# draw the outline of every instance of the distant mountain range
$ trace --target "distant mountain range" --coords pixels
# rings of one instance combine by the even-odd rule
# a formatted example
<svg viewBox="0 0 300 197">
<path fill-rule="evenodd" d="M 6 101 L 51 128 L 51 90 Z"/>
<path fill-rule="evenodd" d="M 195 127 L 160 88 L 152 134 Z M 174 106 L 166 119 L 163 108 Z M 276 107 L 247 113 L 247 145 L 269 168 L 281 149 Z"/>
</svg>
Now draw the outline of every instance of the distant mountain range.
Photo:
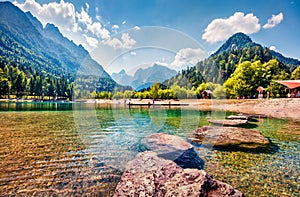
<svg viewBox="0 0 300 197">
<path fill-rule="evenodd" d="M 112 78 L 118 83 L 122 85 L 128 85 L 132 86 L 136 91 L 149 88 L 153 83 L 157 82 L 156 81 L 161 83 L 162 82 L 176 75 L 177 73 L 176 71 L 164 66 L 158 64 L 154 64 L 147 68 L 140 68 L 135 72 L 133 76 L 128 75 L 125 70 L 122 70 L 118 73 L 114 73 L 112 74 Z"/>
<path fill-rule="evenodd" d="M 283 55 L 266 47 L 264 47 L 257 43 L 253 42 L 251 38 L 243 33 L 236 33 L 231 37 L 214 53 L 209 57 L 203 61 L 199 62 L 194 66 L 182 71 L 175 76 L 168 80 L 164 82 L 167 87 L 175 83 L 181 86 L 186 86 L 188 85 L 196 87 L 204 81 L 208 82 L 221 83 L 227 80 L 234 71 L 235 71 L 236 65 L 242 62 L 247 61 L 253 62 L 259 60 L 263 63 L 270 61 L 272 59 L 277 59 L 280 63 L 280 68 L 290 73 L 298 66 L 300 65 L 300 61 L 296 59 L 284 57 Z"/>
<path fill-rule="evenodd" d="M 87 51 L 82 46 L 78 46 L 63 36 L 58 29 L 58 28 L 51 24 L 47 24 L 44 29 L 42 25 L 30 12 L 25 13 L 15 6 L 10 2 L 0 2 L 0 31 L 1 39 L 0 50 L 1 56 L 8 56 L 11 62 L 29 64 L 32 69 L 38 72 L 44 72 L 56 74 L 63 74 L 76 73 L 90 75 L 88 74 L 109 78 L 111 77 L 104 71 L 102 66 L 92 59 Z"/>
</svg>

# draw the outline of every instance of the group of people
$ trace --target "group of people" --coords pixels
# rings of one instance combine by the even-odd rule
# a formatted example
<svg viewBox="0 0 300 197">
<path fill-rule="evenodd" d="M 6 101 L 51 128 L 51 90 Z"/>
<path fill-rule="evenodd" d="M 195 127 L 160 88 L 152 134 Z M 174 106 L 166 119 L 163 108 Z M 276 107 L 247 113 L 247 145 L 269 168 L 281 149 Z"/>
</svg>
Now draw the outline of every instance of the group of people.
<svg viewBox="0 0 300 197">
<path fill-rule="evenodd" d="M 300 91 L 298 90 L 297 92 L 297 89 L 294 89 L 294 90 L 288 93 L 287 96 L 289 98 L 300 98 Z"/>
</svg>

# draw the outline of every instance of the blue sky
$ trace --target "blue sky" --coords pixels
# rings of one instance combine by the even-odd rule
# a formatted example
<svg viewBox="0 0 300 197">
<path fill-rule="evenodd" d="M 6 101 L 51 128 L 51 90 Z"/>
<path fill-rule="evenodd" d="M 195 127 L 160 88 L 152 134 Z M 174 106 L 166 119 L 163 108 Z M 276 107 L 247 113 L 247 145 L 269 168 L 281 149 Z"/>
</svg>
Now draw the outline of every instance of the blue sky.
<svg viewBox="0 0 300 197">
<path fill-rule="evenodd" d="M 86 1 L 64 0 L 59 1 L 39 0 L 18 0 L 13 2 L 23 10 L 32 12 L 44 25 L 49 22 L 55 24 L 65 36 L 72 40 L 77 44 L 81 44 L 90 51 L 92 56 L 107 69 L 109 73 L 117 72 L 123 68 L 128 71 L 136 68 L 140 65 L 150 64 L 154 62 L 159 62 L 177 70 L 181 69 L 183 65 L 191 65 L 207 56 L 218 49 L 224 42 L 228 38 L 236 32 L 242 32 L 247 34 L 256 42 L 273 49 L 289 57 L 300 59 L 300 53 L 299 49 L 300 43 L 300 0 L 211 0 L 207 1 L 193 0 L 93 0 Z"/>
</svg>

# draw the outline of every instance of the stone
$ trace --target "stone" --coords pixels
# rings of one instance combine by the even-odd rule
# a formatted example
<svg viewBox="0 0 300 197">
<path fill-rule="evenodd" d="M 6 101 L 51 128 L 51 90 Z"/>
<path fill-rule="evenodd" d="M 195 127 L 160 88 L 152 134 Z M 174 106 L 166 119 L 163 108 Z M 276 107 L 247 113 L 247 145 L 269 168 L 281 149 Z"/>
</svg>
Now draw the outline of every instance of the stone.
<svg viewBox="0 0 300 197">
<path fill-rule="evenodd" d="M 192 168 L 203 169 L 204 165 L 204 162 L 198 155 L 195 151 L 192 145 L 179 136 L 172 135 L 161 133 L 157 133 L 155 134 L 151 134 L 142 139 L 141 142 L 142 146 L 147 150 L 152 151 L 157 153 L 159 157 L 173 161 L 183 168 Z"/>
<path fill-rule="evenodd" d="M 270 145 L 270 141 L 259 132 L 260 131 L 250 129 L 235 127 L 208 126 L 203 126 L 193 131 L 193 137 L 194 137 L 193 141 L 200 143 L 204 145 L 211 145 L 214 147 L 225 147 L 253 149 L 260 148 L 265 148 Z"/>
<path fill-rule="evenodd" d="M 147 196 L 151 197 L 174 196 L 182 197 L 191 196 L 209 196 L 232 197 L 244 197 L 243 193 L 235 189 L 230 185 L 214 179 L 208 174 L 205 171 L 196 169 L 184 169 L 179 166 L 173 161 L 164 159 L 160 157 L 155 153 L 151 151 L 145 151 L 137 155 L 136 158 L 128 163 L 122 177 L 115 190 L 114 197 L 123 196 Z"/>
</svg>

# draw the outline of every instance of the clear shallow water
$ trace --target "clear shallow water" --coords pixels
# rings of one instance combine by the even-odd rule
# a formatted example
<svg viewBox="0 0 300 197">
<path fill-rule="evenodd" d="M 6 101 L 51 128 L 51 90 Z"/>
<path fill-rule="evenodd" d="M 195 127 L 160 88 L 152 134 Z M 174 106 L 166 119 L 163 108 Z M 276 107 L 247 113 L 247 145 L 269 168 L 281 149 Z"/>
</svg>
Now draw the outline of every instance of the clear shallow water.
<svg viewBox="0 0 300 197">
<path fill-rule="evenodd" d="M 115 188 L 127 163 L 140 151 L 139 141 L 145 136 L 152 133 L 162 132 L 178 135 L 187 139 L 193 130 L 199 126 L 208 125 L 207 118 L 224 118 L 226 114 L 222 112 L 202 112 L 194 109 L 166 108 L 125 108 L 106 105 L 92 105 L 76 103 L 0 103 L 0 196 L 6 196 L 24 195 L 28 196 L 71 195 L 97 195 L 108 196 L 112 195 Z M 273 119 L 262 119 L 251 123 L 249 127 L 259 130 L 274 143 L 273 149 L 256 152 L 224 151 L 194 146 L 199 156 L 205 160 L 205 170 L 217 179 L 229 183 L 249 196 L 299 196 L 300 184 L 300 170 L 299 166 L 300 160 L 300 123 L 285 120 Z"/>
</svg>

